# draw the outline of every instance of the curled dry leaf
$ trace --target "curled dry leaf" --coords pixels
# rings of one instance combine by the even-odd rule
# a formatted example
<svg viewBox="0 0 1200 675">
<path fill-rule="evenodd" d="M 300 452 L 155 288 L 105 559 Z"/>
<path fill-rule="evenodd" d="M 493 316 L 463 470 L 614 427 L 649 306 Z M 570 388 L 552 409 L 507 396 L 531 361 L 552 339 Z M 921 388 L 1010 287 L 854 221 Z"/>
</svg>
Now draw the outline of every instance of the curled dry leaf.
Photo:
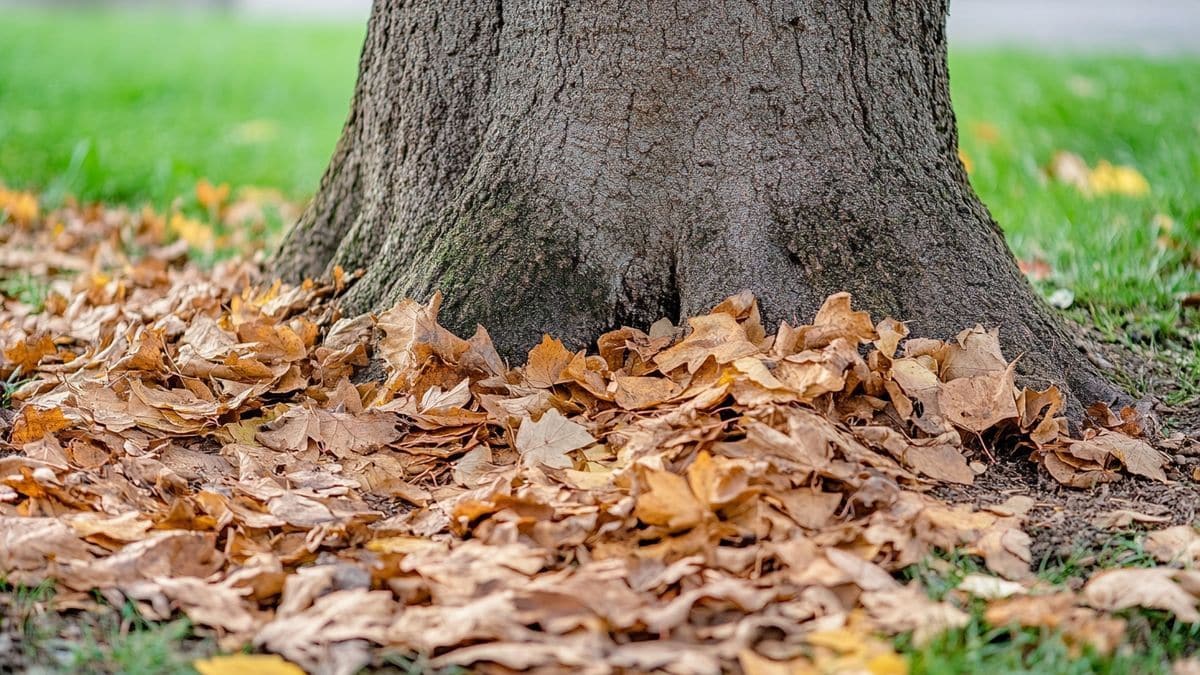
<svg viewBox="0 0 1200 675">
<path fill-rule="evenodd" d="M 1088 581 L 1083 590 L 1083 595 L 1089 605 L 1097 609 L 1113 611 L 1135 607 L 1166 610 L 1175 615 L 1179 620 L 1192 623 L 1200 622 L 1200 614 L 1196 608 L 1198 600 L 1196 593 L 1200 591 L 1200 573 L 1168 568 L 1145 568 L 1141 569 L 1116 569 L 1104 570 Z"/>
<path fill-rule="evenodd" d="M 1119 509 L 1100 513 L 1091 520 L 1094 526 L 1103 529 L 1122 529 L 1130 527 L 1133 523 L 1146 524 L 1157 524 L 1169 522 L 1172 518 L 1168 515 L 1152 515 L 1128 509 Z"/>
<path fill-rule="evenodd" d="M 1200 562 L 1200 534 L 1193 525 L 1180 525 L 1152 532 L 1147 535 L 1144 542 L 1145 551 L 1162 563 L 1178 564 L 1193 567 Z"/>
</svg>

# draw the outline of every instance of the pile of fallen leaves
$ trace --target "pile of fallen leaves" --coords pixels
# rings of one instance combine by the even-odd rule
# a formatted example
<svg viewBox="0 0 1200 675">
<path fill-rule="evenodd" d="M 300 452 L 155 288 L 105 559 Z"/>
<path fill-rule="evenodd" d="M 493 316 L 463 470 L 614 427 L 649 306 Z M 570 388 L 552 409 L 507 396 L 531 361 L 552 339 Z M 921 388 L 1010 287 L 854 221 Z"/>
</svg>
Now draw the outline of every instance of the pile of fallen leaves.
<svg viewBox="0 0 1200 675">
<path fill-rule="evenodd" d="M 0 314 L 0 378 L 9 383 L 12 409 L 0 410 L 0 575 L 15 585 L 55 580 L 62 604 L 85 607 L 92 588 L 114 602 L 132 601 L 151 619 L 182 612 L 232 650 L 250 643 L 317 672 L 354 673 L 378 647 L 429 656 L 433 666 L 487 664 L 519 669 L 700 673 L 905 672 L 906 665 L 882 637 L 913 631 L 918 641 L 966 622 L 965 597 L 990 597 L 989 621 L 1058 628 L 1079 644 L 1111 651 L 1123 635 L 1123 623 L 1106 611 L 1134 605 L 1161 607 L 1193 621 L 1200 576 L 1176 567 L 1103 573 L 1077 594 L 1041 588 L 1031 580 L 1029 538 L 1020 527 L 1034 500 L 1019 496 L 980 508 L 943 503 L 927 492 L 941 482 L 968 484 L 988 467 L 994 448 L 1025 449 L 1061 481 L 1076 486 L 1120 478 L 1120 469 L 1165 481 L 1162 457 L 1115 426 L 1068 439 L 1059 391 L 1019 389 L 994 332 L 972 327 L 950 340 L 908 339 L 905 325 L 889 318 L 876 323 L 844 294 L 831 296 L 808 326 L 782 325 L 769 336 L 751 295 L 734 296 L 682 327 L 622 328 L 599 337 L 596 353 L 574 352 L 548 336 L 514 369 L 500 359 L 483 327 L 465 340 L 437 324 L 438 297 L 427 304 L 406 300 L 380 315 L 341 316 L 335 301 L 350 275 L 293 287 L 270 282 L 249 262 L 227 262 L 206 271 L 188 263 L 186 240 L 175 241 L 157 213 L 70 207 L 41 217 L 26 204 L 23 219 L 9 218 L 1 231 L 0 266 L 39 275 L 50 288 L 40 308 L 7 298 Z M 944 602 L 893 575 L 938 549 L 979 555 L 996 577 L 972 576 Z M 1185 527 L 1158 547 L 1165 560 L 1200 556 L 1197 534 Z"/>
</svg>

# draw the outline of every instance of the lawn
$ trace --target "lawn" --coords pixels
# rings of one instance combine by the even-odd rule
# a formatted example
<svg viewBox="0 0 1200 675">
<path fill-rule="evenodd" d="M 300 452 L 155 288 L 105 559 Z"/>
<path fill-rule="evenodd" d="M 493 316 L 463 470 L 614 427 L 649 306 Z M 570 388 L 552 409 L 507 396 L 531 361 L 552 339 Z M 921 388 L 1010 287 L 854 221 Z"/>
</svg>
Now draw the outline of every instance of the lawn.
<svg viewBox="0 0 1200 675">
<path fill-rule="evenodd" d="M 111 202 L 152 202 L 162 205 L 190 190 L 201 176 L 229 184 L 275 187 L 298 199 L 313 192 L 347 113 L 364 26 L 240 20 L 227 16 L 94 12 L 35 12 L 6 9 L 0 25 L 0 179 L 13 187 L 33 187 L 53 199 L 65 194 Z"/>
<path fill-rule="evenodd" d="M 972 182 L 1005 231 L 1016 254 L 1027 261 L 1045 260 L 1051 275 L 1040 284 L 1048 293 L 1060 287 L 1073 291 L 1076 304 L 1091 309 L 1097 325 L 1110 336 L 1146 342 L 1196 336 L 1196 317 L 1181 317 L 1180 297 L 1200 290 L 1200 195 L 1195 188 L 1200 182 L 1200 112 L 1193 103 L 1200 98 L 1200 61 L 1194 57 L 1154 60 L 1126 57 L 1049 58 L 1026 53 L 953 53 L 951 63 L 953 95 L 960 126 L 961 145 L 973 165 Z M 1045 168 L 1057 151 L 1073 151 L 1093 166 L 1101 161 L 1131 166 L 1147 178 L 1151 189 L 1145 197 L 1111 195 L 1088 197 L 1072 186 L 1045 180 Z"/>
<path fill-rule="evenodd" d="M 70 195 L 113 203 L 168 205 L 192 193 L 198 180 L 276 188 L 298 201 L 314 192 L 347 110 L 363 31 L 362 25 L 254 21 L 222 16 L 7 10 L 0 27 L 0 184 L 39 192 L 50 203 Z M 1180 305 L 1183 298 L 1200 290 L 1200 98 L 1200 59 L 1192 57 L 1047 56 L 997 51 L 954 51 L 950 61 L 962 146 L 976 188 L 1003 227 L 1017 256 L 1037 272 L 1037 286 L 1047 294 L 1071 291 L 1073 317 L 1094 324 L 1104 336 L 1171 359 L 1169 387 L 1157 392 L 1183 404 L 1200 393 L 1200 316 Z M 1144 672 L 1195 648 L 1194 629 L 1148 613 L 1141 615 L 1150 655 L 1121 652 L 1116 659 L 1075 660 L 1054 636 L 1011 632 L 987 626 L 980 619 L 920 650 L 902 642 L 918 672 L 1015 672 L 1025 670 Z M 132 619 L 103 623 L 58 661 L 63 668 L 149 672 L 187 671 L 186 660 L 159 650 L 187 631 L 180 624 L 154 625 Z M 1086 194 L 1074 186 L 1048 178 L 1046 168 L 1058 151 L 1072 152 L 1092 166 L 1104 161 L 1136 170 L 1151 186 L 1146 195 Z M 931 589 L 953 582 L 969 564 L 957 560 L 912 570 Z M 1055 584 L 1072 576 L 1071 561 L 1055 561 L 1042 574 Z M 189 650 L 211 649 L 190 641 Z"/>
</svg>

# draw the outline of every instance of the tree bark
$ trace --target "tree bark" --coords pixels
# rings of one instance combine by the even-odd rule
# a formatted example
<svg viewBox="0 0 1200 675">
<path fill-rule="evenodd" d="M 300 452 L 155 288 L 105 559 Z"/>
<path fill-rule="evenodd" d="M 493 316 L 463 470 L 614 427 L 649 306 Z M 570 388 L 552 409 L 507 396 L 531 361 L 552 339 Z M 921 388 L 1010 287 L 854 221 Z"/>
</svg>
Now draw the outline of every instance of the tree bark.
<svg viewBox="0 0 1200 675">
<path fill-rule="evenodd" d="M 829 293 L 847 289 L 860 307 L 908 321 L 914 334 L 945 338 L 976 322 L 1001 328 L 1002 341 L 1034 384 L 1058 384 L 1087 402 L 1119 395 L 1078 351 L 1060 319 L 1042 303 L 1021 275 L 997 225 L 972 190 L 957 155 L 957 133 L 949 96 L 945 32 L 947 0 L 650 0 L 646 2 L 541 0 L 407 2 L 376 0 L 349 121 L 318 195 L 279 253 L 280 271 L 293 278 L 320 275 L 334 265 L 366 271 L 344 300 L 354 309 L 380 308 L 404 296 L 424 298 L 441 289 L 445 325 L 461 332 L 485 324 L 503 354 L 515 359 L 546 331 L 579 348 L 616 325 L 645 326 L 664 315 L 677 322 L 744 288 L 756 292 L 767 321 L 807 319 Z"/>
</svg>

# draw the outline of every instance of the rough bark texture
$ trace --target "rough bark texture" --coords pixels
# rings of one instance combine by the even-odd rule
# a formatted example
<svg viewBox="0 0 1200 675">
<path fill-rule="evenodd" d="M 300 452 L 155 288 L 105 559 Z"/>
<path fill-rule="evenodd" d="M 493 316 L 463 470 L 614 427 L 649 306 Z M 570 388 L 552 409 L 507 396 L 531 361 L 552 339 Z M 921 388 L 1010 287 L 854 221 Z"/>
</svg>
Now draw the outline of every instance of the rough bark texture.
<svg viewBox="0 0 1200 675">
<path fill-rule="evenodd" d="M 280 269 L 290 277 L 316 276 L 334 265 L 367 270 L 346 300 L 355 309 L 377 308 L 405 296 L 424 299 L 441 289 L 445 324 L 462 332 L 486 324 L 503 353 L 515 358 L 547 331 L 580 347 L 608 328 L 700 313 L 727 295 L 749 287 L 759 296 L 767 320 L 807 319 L 829 293 L 848 289 L 860 307 L 910 321 L 913 333 L 945 338 L 976 322 L 1000 327 L 1004 344 L 1036 384 L 1067 384 L 1079 400 L 1112 399 L 1117 393 L 1078 352 L 1059 319 L 1036 297 L 1016 266 L 999 230 L 972 190 L 957 156 L 957 134 L 949 99 L 945 36 L 947 0 L 611 1 L 524 0 L 411 2 L 376 0 L 352 112 L 318 197 L 279 252 Z"/>
</svg>

